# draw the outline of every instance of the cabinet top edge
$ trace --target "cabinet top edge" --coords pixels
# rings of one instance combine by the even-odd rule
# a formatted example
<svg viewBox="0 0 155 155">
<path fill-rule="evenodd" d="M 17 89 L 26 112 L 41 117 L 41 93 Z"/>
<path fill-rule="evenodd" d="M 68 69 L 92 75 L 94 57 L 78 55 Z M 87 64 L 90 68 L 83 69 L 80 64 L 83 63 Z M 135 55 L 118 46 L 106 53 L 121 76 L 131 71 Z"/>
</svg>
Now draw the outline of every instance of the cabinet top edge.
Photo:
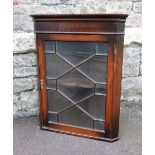
<svg viewBox="0 0 155 155">
<path fill-rule="evenodd" d="M 30 16 L 35 20 L 33 21 L 37 20 L 37 21 L 46 19 L 46 20 L 50 19 L 49 20 L 53 19 L 54 20 L 78 20 L 76 19 L 81 20 L 85 19 L 88 20 L 86 19 L 91 20 L 99 20 L 97 19 L 103 20 L 101 19 L 105 20 L 103 19 L 119 20 L 123 20 L 125 21 L 128 16 L 128 14 L 31 14 Z"/>
</svg>

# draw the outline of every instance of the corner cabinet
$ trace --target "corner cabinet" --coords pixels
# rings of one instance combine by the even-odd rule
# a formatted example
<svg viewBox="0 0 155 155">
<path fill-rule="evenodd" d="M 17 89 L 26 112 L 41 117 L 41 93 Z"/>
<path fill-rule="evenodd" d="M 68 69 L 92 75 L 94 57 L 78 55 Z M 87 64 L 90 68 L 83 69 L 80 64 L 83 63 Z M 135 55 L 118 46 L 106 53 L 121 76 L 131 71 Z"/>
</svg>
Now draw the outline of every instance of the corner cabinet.
<svg viewBox="0 0 155 155">
<path fill-rule="evenodd" d="M 34 31 L 36 34 L 36 41 L 38 64 L 38 82 L 40 94 L 40 119 L 41 129 L 79 136 L 89 138 L 108 141 L 112 142 L 118 140 L 119 120 L 121 87 L 122 69 L 123 51 L 124 31 L 125 21 L 128 15 L 122 14 L 98 14 L 76 15 L 78 14 L 70 15 L 40 15 L 36 14 L 31 16 L 34 21 Z"/>
</svg>

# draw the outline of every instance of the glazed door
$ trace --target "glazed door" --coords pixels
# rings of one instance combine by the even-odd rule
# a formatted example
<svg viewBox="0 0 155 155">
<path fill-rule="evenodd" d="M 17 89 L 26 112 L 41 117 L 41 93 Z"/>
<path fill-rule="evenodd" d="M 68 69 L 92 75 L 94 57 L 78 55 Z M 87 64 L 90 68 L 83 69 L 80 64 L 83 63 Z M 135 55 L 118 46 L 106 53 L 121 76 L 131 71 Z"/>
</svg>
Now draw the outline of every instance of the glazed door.
<svg viewBox="0 0 155 155">
<path fill-rule="evenodd" d="M 38 52 L 39 74 L 41 89 L 40 93 L 41 95 L 41 121 L 43 126 L 49 126 L 55 128 L 59 130 L 68 130 L 71 132 L 76 131 L 71 129 L 82 129 L 85 131 L 90 131 L 93 133 L 97 133 L 99 132 L 104 133 L 109 131 L 110 126 L 110 111 L 109 109 L 111 105 L 110 97 L 110 93 L 107 89 L 112 85 L 109 79 L 107 78 L 109 73 L 110 76 L 110 68 L 108 66 L 108 62 L 112 58 L 108 58 L 110 54 L 111 50 L 111 45 L 108 41 L 106 37 L 97 35 L 61 35 L 55 34 L 47 35 L 41 34 L 37 36 L 38 44 Z M 81 134 L 81 130 L 77 131 Z"/>
</svg>

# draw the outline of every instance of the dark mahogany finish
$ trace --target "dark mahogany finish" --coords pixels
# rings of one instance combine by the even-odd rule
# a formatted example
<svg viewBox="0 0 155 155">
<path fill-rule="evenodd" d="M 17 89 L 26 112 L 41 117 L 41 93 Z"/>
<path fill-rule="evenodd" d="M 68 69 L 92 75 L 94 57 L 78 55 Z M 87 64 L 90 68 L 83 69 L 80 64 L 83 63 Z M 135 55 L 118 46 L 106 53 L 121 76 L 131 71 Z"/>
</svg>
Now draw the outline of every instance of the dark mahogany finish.
<svg viewBox="0 0 155 155">
<path fill-rule="evenodd" d="M 69 15 L 37 15 L 31 15 L 34 21 L 34 31 L 36 34 L 37 56 L 38 58 L 38 72 L 39 74 L 38 79 L 38 83 L 40 87 L 40 115 L 41 129 L 84 137 L 112 142 L 118 140 L 119 123 L 120 103 L 121 90 L 122 68 L 123 52 L 124 32 L 125 22 L 128 15 L 124 14 L 105 14 Z M 54 41 L 53 45 L 63 41 L 66 42 L 76 42 L 105 43 L 108 45 L 107 47 L 106 84 L 106 104 L 105 108 L 104 131 L 100 131 L 86 128 L 69 125 L 61 123 L 57 123 L 51 122 L 48 119 L 50 113 L 48 105 L 47 82 L 46 83 L 48 71 L 46 69 L 46 64 L 45 41 Z M 83 63 L 87 62 L 89 60 L 85 60 Z M 56 79 L 57 83 L 60 82 Z M 57 54 L 61 57 L 61 55 Z M 65 62 L 69 63 L 68 61 Z M 94 127 L 94 121 L 93 124 Z"/>
</svg>

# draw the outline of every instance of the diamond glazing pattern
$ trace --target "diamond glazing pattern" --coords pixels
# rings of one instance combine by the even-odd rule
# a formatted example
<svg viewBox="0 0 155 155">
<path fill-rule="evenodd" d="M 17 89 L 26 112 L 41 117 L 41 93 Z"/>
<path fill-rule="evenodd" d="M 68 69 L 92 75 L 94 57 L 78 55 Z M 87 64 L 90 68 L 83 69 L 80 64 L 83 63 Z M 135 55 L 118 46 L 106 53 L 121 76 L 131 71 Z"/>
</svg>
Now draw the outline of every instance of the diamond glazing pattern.
<svg viewBox="0 0 155 155">
<path fill-rule="evenodd" d="M 94 130 L 104 130 L 105 113 L 106 95 L 106 85 L 107 51 L 107 44 L 102 42 L 98 43 L 94 42 L 79 42 L 45 41 L 46 65 L 46 75 L 47 85 L 48 107 L 48 113 L 49 121 L 52 122 L 87 128 Z"/>
</svg>

